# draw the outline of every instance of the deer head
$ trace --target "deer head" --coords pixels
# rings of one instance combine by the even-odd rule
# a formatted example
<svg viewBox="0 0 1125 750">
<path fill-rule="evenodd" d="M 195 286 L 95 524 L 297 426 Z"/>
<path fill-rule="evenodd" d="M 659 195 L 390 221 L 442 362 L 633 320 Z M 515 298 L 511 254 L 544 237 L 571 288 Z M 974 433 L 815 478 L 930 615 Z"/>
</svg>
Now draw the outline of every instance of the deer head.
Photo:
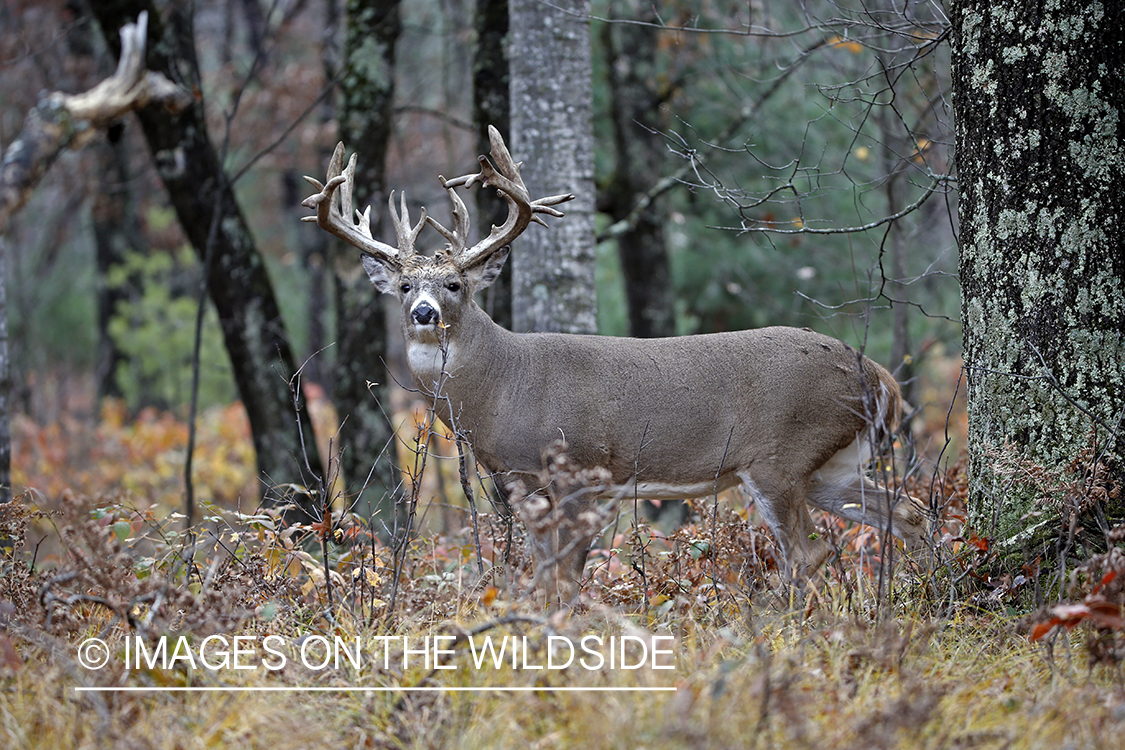
<svg viewBox="0 0 1125 750">
<path fill-rule="evenodd" d="M 319 191 L 301 204 L 317 211 L 316 216 L 302 217 L 360 249 L 365 270 L 378 291 L 396 296 L 402 303 L 402 328 L 409 344 L 439 345 L 448 340 L 448 331 L 459 325 L 465 305 L 470 305 L 474 293 L 493 284 L 508 256 L 508 245 L 533 222 L 546 226 L 540 215 L 563 216 L 554 206 L 575 198 L 570 194 L 556 195 L 532 201 L 520 175 L 521 163 L 514 161 L 497 129 L 489 125 L 492 162 L 485 155 L 479 156 L 480 172 L 449 180 L 438 176 L 452 203 L 453 229 L 447 229 L 422 210 L 418 222 L 412 226 L 404 194 L 396 212 L 394 191 L 390 193 L 388 207 L 399 245 L 395 248 L 373 239 L 370 227 L 370 207 L 353 215 L 355 153 L 344 168 L 344 145 L 340 143 L 332 156 L 325 184 L 308 176 L 304 178 Z M 509 205 L 508 217 L 502 226 L 493 226 L 489 235 L 469 248 L 468 239 L 470 224 L 467 208 L 455 190 L 459 187 L 469 188 L 476 184 L 497 189 Z M 428 223 L 446 239 L 445 247 L 427 256 L 416 249 L 417 236 Z"/>
</svg>

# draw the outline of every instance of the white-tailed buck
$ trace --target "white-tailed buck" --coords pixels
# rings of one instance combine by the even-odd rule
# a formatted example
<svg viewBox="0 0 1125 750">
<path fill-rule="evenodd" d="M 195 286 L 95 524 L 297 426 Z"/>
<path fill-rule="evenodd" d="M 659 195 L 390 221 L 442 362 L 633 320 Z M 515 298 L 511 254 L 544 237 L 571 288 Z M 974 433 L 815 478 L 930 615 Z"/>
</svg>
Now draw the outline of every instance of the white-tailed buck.
<svg viewBox="0 0 1125 750">
<path fill-rule="evenodd" d="M 562 438 L 572 466 L 599 470 L 606 479 L 601 494 L 657 499 L 703 497 L 741 482 L 777 538 L 791 576 L 799 580 L 817 570 L 830 550 L 817 533 L 806 504 L 891 532 L 915 548 L 927 540 L 926 510 L 915 498 L 886 490 L 864 475 L 872 449 L 896 428 L 902 404 L 899 386 L 888 371 L 839 340 L 803 329 L 781 327 L 660 339 L 639 339 L 545 333 L 514 334 L 492 322 L 472 296 L 495 280 L 508 255 L 508 245 L 542 214 L 562 216 L 553 206 L 573 198 L 570 194 L 532 200 L 497 130 L 490 128 L 493 164 L 481 155 L 479 173 L 441 181 L 453 204 L 453 229 L 446 229 L 425 214 L 412 227 L 405 202 L 396 214 L 393 191 L 389 203 L 399 245 L 394 248 L 371 237 L 369 211 L 352 213 L 355 154 L 345 168 L 343 143 L 334 151 L 325 184 L 306 178 L 319 192 L 302 203 L 318 213 L 306 218 L 358 248 L 374 286 L 399 298 L 410 369 L 419 388 L 441 419 L 469 442 L 482 467 L 535 488 L 547 448 Z M 586 494 L 554 512 L 562 523 L 528 523 L 536 560 L 557 563 L 556 572 L 540 583 L 552 596 L 576 593 L 591 538 L 591 524 L 579 522 L 593 500 Z M 477 184 L 497 189 L 510 206 L 506 222 L 468 248 L 468 211 L 454 189 Z M 418 253 L 414 244 L 427 222 L 448 241 L 431 256 Z"/>
</svg>

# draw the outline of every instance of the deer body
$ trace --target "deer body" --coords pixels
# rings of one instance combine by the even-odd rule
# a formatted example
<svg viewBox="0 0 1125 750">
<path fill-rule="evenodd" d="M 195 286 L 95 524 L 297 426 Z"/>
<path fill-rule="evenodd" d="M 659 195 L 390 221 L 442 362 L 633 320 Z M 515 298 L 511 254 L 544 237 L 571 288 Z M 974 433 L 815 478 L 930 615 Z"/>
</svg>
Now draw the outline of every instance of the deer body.
<svg viewBox="0 0 1125 750">
<path fill-rule="evenodd" d="M 776 328 L 660 339 L 638 339 L 544 333 L 515 334 L 496 325 L 474 304 L 462 330 L 448 332 L 452 350 L 443 363 L 439 348 L 424 361 L 431 366 L 412 370 L 416 383 L 444 421 L 465 432 L 479 461 L 490 471 L 535 475 L 542 469 L 542 450 L 555 440 L 565 440 L 570 458 L 580 465 L 608 468 L 615 485 L 638 484 L 641 497 L 653 499 L 696 497 L 736 484 L 738 472 L 799 458 L 789 471 L 807 476 L 864 432 L 868 423 L 863 402 L 864 390 L 873 395 L 880 388 L 877 366 L 837 340 L 802 329 Z M 825 421 L 841 426 L 828 434 L 822 430 Z M 884 398 L 898 398 L 896 388 Z"/>
<path fill-rule="evenodd" d="M 914 547 L 925 542 L 925 510 L 910 496 L 894 497 L 863 474 L 872 447 L 895 429 L 901 408 L 899 387 L 889 372 L 842 342 L 804 329 L 782 327 L 661 339 L 637 339 L 546 333 L 512 333 L 495 324 L 473 300 L 472 293 L 493 283 L 507 257 L 507 243 L 540 213 L 560 215 L 550 207 L 570 196 L 530 201 L 504 144 L 493 130 L 493 153 L 501 172 L 481 156 L 482 173 L 443 182 L 454 201 L 454 231 L 428 220 L 451 244 L 431 257 L 414 253 L 412 244 L 428 219 L 411 228 L 405 206 L 395 220 L 399 249 L 373 241 L 368 230 L 339 218 L 350 214 L 350 166 L 342 171 L 342 147 L 333 159 L 327 184 L 305 204 L 318 209 L 318 223 L 361 248 L 366 271 L 377 288 L 401 299 L 409 365 L 418 387 L 444 422 L 470 443 L 476 458 L 488 471 L 516 478 L 536 490 L 547 448 L 560 439 L 566 443 L 568 460 L 577 467 L 602 470 L 608 477 L 600 493 L 659 500 L 706 496 L 742 482 L 777 538 L 791 576 L 806 576 L 822 564 L 830 549 L 816 534 L 807 503 L 892 532 Z M 594 500 L 588 495 L 549 498 L 546 506 L 559 505 L 554 523 L 541 523 L 544 514 L 525 514 L 537 559 L 557 563 L 558 573 L 539 583 L 553 594 L 575 594 L 592 533 L 576 521 Z M 509 221 L 471 249 L 465 249 L 466 213 L 453 188 L 476 180 L 496 187 L 511 205 Z M 335 187 L 343 187 L 342 207 L 332 207 Z"/>
</svg>

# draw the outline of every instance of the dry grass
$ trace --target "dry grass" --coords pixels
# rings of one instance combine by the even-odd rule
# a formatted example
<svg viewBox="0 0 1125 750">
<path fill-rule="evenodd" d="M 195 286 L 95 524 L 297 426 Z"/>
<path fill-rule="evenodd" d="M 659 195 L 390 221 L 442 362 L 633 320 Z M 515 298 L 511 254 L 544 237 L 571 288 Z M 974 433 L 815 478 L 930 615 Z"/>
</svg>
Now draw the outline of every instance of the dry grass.
<svg viewBox="0 0 1125 750">
<path fill-rule="evenodd" d="M 301 532 L 278 530 L 266 515 L 220 527 L 194 541 L 171 533 L 172 525 L 118 504 L 69 498 L 51 518 L 62 550 L 57 565 L 31 572 L 26 549 L 7 559 L 0 598 L 0 745 L 13 748 L 378 747 L 572 747 L 1061 748 L 1117 748 L 1125 725 L 1125 695 L 1119 663 L 1093 664 L 1087 651 L 1089 622 L 1032 643 L 1027 626 L 988 597 L 954 592 L 950 566 L 924 578 L 907 570 L 894 573 L 883 595 L 850 553 L 801 601 L 788 600 L 770 565 L 770 543 L 738 514 L 724 510 L 714 524 L 707 517 L 665 539 L 644 526 L 601 554 L 580 611 L 550 615 L 519 594 L 529 572 L 517 529 L 507 569 L 480 581 L 468 535 L 424 539 L 408 551 L 395 612 L 386 612 L 390 553 L 368 543 L 335 547 L 328 565 L 336 587 L 330 606 L 320 560 Z M 319 670 L 303 666 L 294 651 L 280 670 L 189 669 L 186 663 L 126 670 L 124 649 L 138 637 L 151 649 L 163 635 L 170 653 L 182 637 L 196 652 L 207 635 L 263 637 L 272 633 L 293 648 L 314 636 L 361 638 L 366 663 Z M 549 635 L 576 644 L 585 636 L 628 636 L 651 644 L 651 635 L 673 635 L 674 669 L 547 669 L 475 667 L 466 636 L 528 637 L 527 665 L 545 663 Z M 426 669 L 416 654 L 404 670 L 400 646 L 392 646 L 387 670 L 373 635 L 445 636 L 447 670 Z M 79 692 L 92 687 L 333 688 L 322 692 Z M 367 692 L 339 689 L 402 687 L 541 687 L 529 692 Z M 96 635 L 112 647 L 108 665 L 96 671 L 77 662 L 79 644 Z M 742 572 L 712 564 L 712 549 L 723 559 L 750 545 L 761 552 Z M 18 504 L 7 513 L 5 535 L 20 538 L 27 523 L 43 523 Z M 503 560 L 505 528 L 486 518 L 484 547 Z M 673 687 L 671 692 L 561 692 L 558 688 Z M 340 538 L 362 538 L 362 529 L 344 524 Z M 642 544 L 646 557 L 644 581 L 636 569 Z"/>
<path fill-rule="evenodd" d="M 209 519 L 185 535 L 172 509 L 182 428 L 160 415 L 129 425 L 113 411 L 84 439 L 17 424 L 17 463 L 42 491 L 0 508 L 0 538 L 14 544 L 0 559 L 0 748 L 49 748 L 539 748 L 1118 748 L 1125 729 L 1125 629 L 1119 619 L 1125 596 L 1125 527 L 1108 539 L 1115 548 L 1074 568 L 1058 599 L 1046 601 L 1034 566 L 1022 576 L 988 577 L 986 544 L 960 532 L 966 481 L 958 466 L 937 480 L 935 493 L 949 502 L 941 562 L 929 574 L 904 566 L 874 532 L 824 519 L 822 528 L 842 554 L 800 598 L 780 584 L 774 546 L 738 496 L 696 503 L 692 523 L 664 534 L 625 511 L 592 554 L 581 606 L 565 613 L 547 613 L 523 594 L 534 572 L 520 530 L 494 515 L 479 516 L 480 547 L 455 497 L 419 510 L 422 531 L 400 555 L 373 540 L 363 520 L 338 513 L 333 523 L 286 529 L 269 513 L 239 513 L 236 504 L 208 506 Z M 536 668 L 587 636 L 629 640 L 670 649 L 672 669 Z M 248 638 L 257 669 L 210 668 L 184 660 L 135 667 L 135 643 L 198 655 L 208 637 Z M 207 470 L 229 471 L 247 438 L 244 426 L 219 414 L 201 441 Z M 360 643 L 365 663 L 318 669 L 301 664 L 299 648 L 337 637 Z M 487 638 L 527 639 L 526 661 L 477 668 L 473 652 Z M 421 662 L 416 652 L 404 666 L 401 640 L 393 642 L 385 664 L 380 636 L 406 637 L 415 649 L 424 637 L 444 637 L 443 671 Z M 425 498 L 458 486 L 455 459 L 425 477 Z M 109 645 L 108 664 L 97 670 L 80 664 L 80 645 L 95 636 Z M 261 643 L 270 635 L 286 656 L 285 667 L 267 670 Z M 51 484 L 69 470 L 80 480 L 80 494 Z M 907 488 L 918 497 L 931 494 L 926 476 Z M 226 486 L 246 484 L 242 468 Z M 402 691 L 412 687 L 475 689 Z M 641 687 L 668 691 L 605 691 Z"/>
</svg>

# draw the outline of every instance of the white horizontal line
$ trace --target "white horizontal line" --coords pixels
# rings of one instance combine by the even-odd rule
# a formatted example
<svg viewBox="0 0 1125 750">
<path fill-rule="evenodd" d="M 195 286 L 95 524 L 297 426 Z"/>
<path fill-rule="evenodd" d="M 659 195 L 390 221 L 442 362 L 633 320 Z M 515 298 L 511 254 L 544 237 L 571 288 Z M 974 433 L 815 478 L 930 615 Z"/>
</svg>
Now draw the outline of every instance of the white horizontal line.
<svg viewBox="0 0 1125 750">
<path fill-rule="evenodd" d="M 677 687 L 576 687 L 572 686 L 550 687 L 519 686 L 445 687 L 312 687 L 264 686 L 260 687 L 248 686 L 210 686 L 188 687 L 179 686 L 161 687 L 128 686 L 112 687 L 97 686 L 89 687 L 77 686 L 73 689 L 77 692 L 507 692 L 530 691 L 557 692 L 667 692 L 676 691 Z"/>
</svg>

